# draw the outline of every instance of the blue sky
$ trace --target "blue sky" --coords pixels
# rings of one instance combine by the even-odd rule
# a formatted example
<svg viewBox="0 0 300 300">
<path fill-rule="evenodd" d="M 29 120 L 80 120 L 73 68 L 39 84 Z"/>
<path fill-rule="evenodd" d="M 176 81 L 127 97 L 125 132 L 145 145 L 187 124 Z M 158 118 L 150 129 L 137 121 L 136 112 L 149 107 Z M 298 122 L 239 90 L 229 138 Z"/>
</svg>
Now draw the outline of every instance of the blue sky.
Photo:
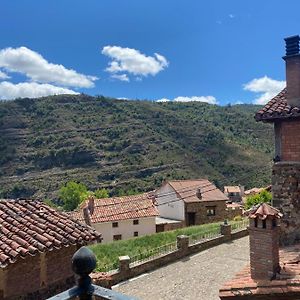
<svg viewBox="0 0 300 300">
<path fill-rule="evenodd" d="M 281 1 L 277 0 L 270 1 L 212 0 L 208 1 L 190 0 L 183 1 L 169 0 L 90 0 L 86 1 L 66 0 L 23 1 L 1 0 L 0 37 L 0 99 L 9 99 L 25 96 L 37 96 L 56 93 L 82 93 L 120 98 L 157 100 L 164 99 L 182 101 L 196 100 L 222 104 L 242 102 L 247 103 L 263 103 L 281 89 L 285 84 L 285 69 L 284 62 L 281 58 L 284 54 L 284 37 L 300 33 L 300 19 L 298 15 L 300 8 L 300 2 L 296 0 Z"/>
</svg>

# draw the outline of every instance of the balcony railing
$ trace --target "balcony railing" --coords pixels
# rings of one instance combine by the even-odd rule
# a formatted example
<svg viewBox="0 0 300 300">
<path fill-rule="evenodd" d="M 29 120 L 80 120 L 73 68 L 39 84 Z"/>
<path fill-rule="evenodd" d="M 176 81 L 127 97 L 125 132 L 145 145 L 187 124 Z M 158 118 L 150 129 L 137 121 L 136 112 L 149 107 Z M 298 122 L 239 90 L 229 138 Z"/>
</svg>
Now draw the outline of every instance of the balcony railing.
<svg viewBox="0 0 300 300">
<path fill-rule="evenodd" d="M 95 256 L 91 250 L 86 247 L 82 247 L 73 255 L 72 262 L 72 269 L 79 277 L 77 282 L 77 286 L 74 287 L 50 298 L 47 300 L 66 300 L 73 299 L 88 300 L 97 299 L 120 300 L 138 300 L 135 298 L 121 294 L 112 290 L 108 289 L 92 284 L 92 281 L 89 275 L 96 267 L 96 260 Z"/>
</svg>

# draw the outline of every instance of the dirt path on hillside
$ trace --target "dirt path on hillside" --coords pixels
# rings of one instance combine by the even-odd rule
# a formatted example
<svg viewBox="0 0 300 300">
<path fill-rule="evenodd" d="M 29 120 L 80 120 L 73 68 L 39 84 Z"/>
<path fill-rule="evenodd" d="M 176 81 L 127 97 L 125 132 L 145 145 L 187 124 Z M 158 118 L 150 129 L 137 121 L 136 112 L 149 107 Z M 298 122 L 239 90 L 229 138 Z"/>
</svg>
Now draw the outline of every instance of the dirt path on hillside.
<svg viewBox="0 0 300 300">
<path fill-rule="evenodd" d="M 145 300 L 193 300 L 197 299 L 202 300 L 219 300 L 218 291 L 222 284 L 233 277 L 235 273 L 244 267 L 249 261 L 249 245 L 248 236 L 241 239 L 215 247 L 183 259 L 177 262 L 161 268 L 152 272 L 144 274 L 138 277 L 117 285 L 113 289 L 123 293 L 129 295 Z"/>
</svg>

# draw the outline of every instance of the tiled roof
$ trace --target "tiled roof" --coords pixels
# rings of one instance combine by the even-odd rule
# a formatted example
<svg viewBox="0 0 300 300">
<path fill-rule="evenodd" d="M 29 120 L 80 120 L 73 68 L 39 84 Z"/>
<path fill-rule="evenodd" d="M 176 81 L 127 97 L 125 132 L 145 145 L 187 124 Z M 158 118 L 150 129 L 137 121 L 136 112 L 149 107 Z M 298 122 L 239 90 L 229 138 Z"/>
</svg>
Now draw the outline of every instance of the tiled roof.
<svg viewBox="0 0 300 300">
<path fill-rule="evenodd" d="M 86 244 L 93 241 L 101 241 L 101 235 L 91 228 L 78 223 L 70 218 L 66 213 L 60 212 L 48 206 L 42 202 L 34 200 L 12 200 L 0 199 L 0 267 L 6 267 L 8 264 L 13 263 L 20 258 L 24 258 L 30 255 L 33 256 L 40 252 L 50 251 L 55 248 L 57 249 L 71 245 L 77 245 Z"/>
<path fill-rule="evenodd" d="M 255 299 L 263 299 L 271 294 L 273 299 L 300 299 L 300 268 L 299 257 L 300 245 L 298 244 L 281 249 L 279 253 L 280 259 L 280 272 L 276 274 L 276 278 L 272 280 L 267 280 L 255 281 L 251 278 L 249 266 L 245 267 L 242 271 L 236 274 L 235 278 L 225 283 L 221 289 L 219 295 L 221 299 L 234 299 L 234 297 L 238 297 L 245 296 L 246 300 L 250 294 Z M 297 294 L 298 298 L 295 297 Z"/>
<path fill-rule="evenodd" d="M 281 218 L 282 216 L 278 209 L 275 208 L 266 203 L 262 203 L 255 206 L 249 210 L 245 212 L 245 216 L 246 215 L 250 218 L 258 218 L 262 220 L 266 219 L 268 217 Z"/>
<path fill-rule="evenodd" d="M 214 201 L 219 200 L 224 201 L 228 200 L 224 193 L 219 190 L 215 185 L 206 179 L 200 179 L 196 180 L 176 180 L 166 182 L 173 188 L 180 198 L 182 198 L 184 202 L 188 203 L 192 202 L 207 201 Z M 201 197 L 197 197 L 197 193 L 200 192 Z"/>
<path fill-rule="evenodd" d="M 231 193 L 241 193 L 241 188 L 238 186 L 224 186 L 224 192 Z"/>
<path fill-rule="evenodd" d="M 109 222 L 121 220 L 131 219 L 135 219 L 147 217 L 153 217 L 158 215 L 158 212 L 154 204 L 154 198 L 153 193 L 145 193 L 143 194 L 120 197 L 115 197 L 99 199 L 94 199 L 94 209 L 93 213 L 90 213 L 91 221 L 92 223 Z M 70 214 L 77 220 L 84 221 L 82 209 Z M 89 202 L 85 202 L 85 206 L 87 206 Z"/>
<path fill-rule="evenodd" d="M 288 118 L 300 117 L 300 107 L 293 107 L 293 108 L 289 105 L 288 105 L 286 97 L 287 93 L 287 89 L 285 88 L 277 95 L 272 99 L 260 110 L 256 113 L 255 118 L 258 121 L 272 121 L 272 120 Z"/>
</svg>

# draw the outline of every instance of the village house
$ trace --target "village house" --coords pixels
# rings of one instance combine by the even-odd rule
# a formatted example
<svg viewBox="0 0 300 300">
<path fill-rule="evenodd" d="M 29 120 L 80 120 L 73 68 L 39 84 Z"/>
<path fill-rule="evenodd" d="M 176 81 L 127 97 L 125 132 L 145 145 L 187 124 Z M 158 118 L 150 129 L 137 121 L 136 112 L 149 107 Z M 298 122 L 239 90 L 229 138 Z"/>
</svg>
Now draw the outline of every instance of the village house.
<svg viewBox="0 0 300 300">
<path fill-rule="evenodd" d="M 0 199 L 0 299 L 6 300 L 21 299 L 44 299 L 74 285 L 75 281 L 70 262 L 73 255 L 82 245 L 98 242 L 101 242 L 101 234 L 89 227 L 83 225 L 70 218 L 66 213 L 60 212 L 48 206 L 42 202 L 34 200 L 6 200 Z"/>
<path fill-rule="evenodd" d="M 229 199 L 229 201 L 234 202 L 242 202 L 242 198 L 244 195 L 244 187 L 242 186 L 224 186 L 224 193 Z"/>
<path fill-rule="evenodd" d="M 71 216 L 79 221 L 91 226 L 101 233 L 103 238 L 103 243 L 119 240 L 127 239 L 145 235 L 156 233 L 156 225 L 155 220 L 158 212 L 154 204 L 155 199 L 153 193 L 145 193 L 137 195 L 96 199 L 93 197 L 89 197 L 88 200 L 81 205 L 79 210 L 72 212 Z"/>
<path fill-rule="evenodd" d="M 160 217 L 169 220 L 175 220 L 179 221 L 178 226 L 188 226 L 221 221 L 227 218 L 229 214 L 233 217 L 242 213 L 239 209 L 235 210 L 230 207 L 227 207 L 228 198 L 212 183 L 206 179 L 198 179 L 196 180 L 174 180 L 165 182 L 156 192 L 156 201 Z"/>
</svg>

